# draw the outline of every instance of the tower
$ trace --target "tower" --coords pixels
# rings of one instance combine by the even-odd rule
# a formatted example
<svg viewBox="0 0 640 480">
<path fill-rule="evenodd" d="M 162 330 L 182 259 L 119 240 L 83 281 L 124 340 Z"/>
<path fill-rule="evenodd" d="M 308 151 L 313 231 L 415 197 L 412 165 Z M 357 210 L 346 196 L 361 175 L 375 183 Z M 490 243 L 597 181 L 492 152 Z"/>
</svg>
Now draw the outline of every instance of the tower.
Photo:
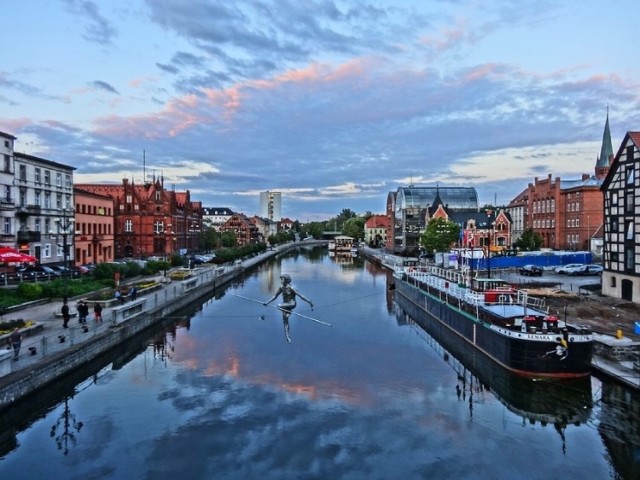
<svg viewBox="0 0 640 480">
<path fill-rule="evenodd" d="M 607 108 L 607 113 L 600 154 L 596 161 L 595 174 L 597 180 L 602 181 L 606 177 L 614 157 L 609 124 L 608 107 Z"/>
<path fill-rule="evenodd" d="M 279 192 L 266 191 L 260 193 L 260 216 L 276 222 L 281 221 L 281 193 Z"/>
</svg>

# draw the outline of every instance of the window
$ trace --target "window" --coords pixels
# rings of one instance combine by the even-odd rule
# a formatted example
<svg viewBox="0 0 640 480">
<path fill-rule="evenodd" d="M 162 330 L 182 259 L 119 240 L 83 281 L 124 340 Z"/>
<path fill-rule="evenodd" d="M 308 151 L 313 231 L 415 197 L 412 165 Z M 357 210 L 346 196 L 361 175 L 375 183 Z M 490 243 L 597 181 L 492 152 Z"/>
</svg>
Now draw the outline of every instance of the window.
<svg viewBox="0 0 640 480">
<path fill-rule="evenodd" d="M 65 204 L 64 208 L 68 210 L 71 210 L 71 199 L 70 195 L 66 195 L 65 198 Z"/>
<path fill-rule="evenodd" d="M 132 195 L 126 195 L 126 203 L 130 204 L 131 202 L 132 204 Z"/>
<path fill-rule="evenodd" d="M 633 214 L 634 210 L 634 192 L 630 191 L 626 193 L 625 198 L 625 213 L 628 214 Z"/>
<path fill-rule="evenodd" d="M 23 207 L 26 206 L 27 203 L 26 198 L 26 190 L 23 188 L 21 188 L 19 192 L 19 206 Z"/>
<path fill-rule="evenodd" d="M 45 244 L 43 250 L 43 257 L 46 258 L 50 258 L 51 256 L 51 245 L 49 244 Z"/>
<path fill-rule="evenodd" d="M 633 240 L 634 238 L 634 225 L 633 221 L 628 221 L 626 227 L 626 234 L 625 239 L 628 240 Z"/>
<path fill-rule="evenodd" d="M 11 235 L 12 233 L 12 219 L 10 218 L 4 218 L 4 228 L 3 233 L 6 235 Z"/>
<path fill-rule="evenodd" d="M 635 265 L 634 258 L 634 250 L 632 246 L 627 246 L 629 247 L 625 247 L 625 270 L 629 271 L 633 271 Z"/>
<path fill-rule="evenodd" d="M 62 187 L 62 174 L 61 172 L 57 172 L 56 175 L 56 186 L 61 187 Z"/>
<path fill-rule="evenodd" d="M 51 173 L 49 170 L 45 170 L 44 173 L 44 181 L 45 185 L 51 185 Z"/>
<path fill-rule="evenodd" d="M 617 287 L 616 286 L 616 278 L 615 276 L 611 276 L 610 279 L 610 286 L 613 288 Z"/>
<path fill-rule="evenodd" d="M 56 208 L 60 210 L 61 208 L 62 210 L 62 196 L 61 194 L 57 194 L 56 197 Z"/>
<path fill-rule="evenodd" d="M 627 166 L 625 172 L 625 177 L 626 185 L 631 187 L 634 183 L 634 170 L 633 166 Z"/>
<path fill-rule="evenodd" d="M 72 175 L 67 174 L 65 177 L 65 185 L 67 188 L 71 188 L 72 187 L 71 176 Z"/>
<path fill-rule="evenodd" d="M 155 194 L 156 201 L 160 201 L 161 199 L 161 193 L 160 191 L 156 191 Z"/>
<path fill-rule="evenodd" d="M 40 206 L 41 206 L 41 191 L 37 190 L 36 190 L 34 194 L 34 199 L 35 205 Z"/>
<path fill-rule="evenodd" d="M 45 221 L 45 226 L 44 230 L 47 235 L 50 231 L 51 233 L 51 220 L 48 218 L 46 218 Z"/>
<path fill-rule="evenodd" d="M 34 230 L 37 232 L 41 232 L 42 224 L 41 225 L 41 220 L 40 218 L 36 218 L 34 222 Z"/>
<path fill-rule="evenodd" d="M 41 169 L 39 168 L 35 168 L 35 183 L 40 184 L 41 182 Z"/>
<path fill-rule="evenodd" d="M 133 220 L 129 219 L 126 219 L 124 223 L 124 228 L 125 232 L 129 233 L 133 232 Z"/>
<path fill-rule="evenodd" d="M 156 234 L 160 234 L 164 232 L 164 224 L 162 221 L 158 221 L 158 220 L 154 222 L 154 233 Z"/>
<path fill-rule="evenodd" d="M 11 159 L 10 155 L 5 154 L 4 157 L 4 172 L 7 173 L 11 173 Z"/>
<path fill-rule="evenodd" d="M 44 208 L 49 209 L 51 208 L 51 194 L 48 192 L 45 193 L 44 204 Z"/>
<path fill-rule="evenodd" d="M 7 201 L 7 202 L 11 202 L 11 186 L 7 185 L 5 185 L 5 190 L 3 199 Z"/>
<path fill-rule="evenodd" d="M 19 179 L 22 180 L 26 181 L 27 177 L 26 170 L 26 165 L 20 165 L 19 168 Z"/>
<path fill-rule="evenodd" d="M 58 257 L 62 257 L 64 254 L 63 245 L 61 244 L 57 244 L 56 252 L 56 256 Z"/>
</svg>

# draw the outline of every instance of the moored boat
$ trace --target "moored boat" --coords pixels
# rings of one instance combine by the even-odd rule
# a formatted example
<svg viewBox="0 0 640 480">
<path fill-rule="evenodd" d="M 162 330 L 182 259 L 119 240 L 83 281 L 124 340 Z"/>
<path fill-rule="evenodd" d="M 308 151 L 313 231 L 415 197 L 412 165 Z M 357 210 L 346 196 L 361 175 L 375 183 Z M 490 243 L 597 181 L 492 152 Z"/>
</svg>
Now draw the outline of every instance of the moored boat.
<svg viewBox="0 0 640 480">
<path fill-rule="evenodd" d="M 593 338 L 589 328 L 571 324 L 555 315 L 550 314 L 540 299 L 529 298 L 526 292 L 511 287 L 506 281 L 496 278 L 478 278 L 466 279 L 455 271 L 434 267 L 399 269 L 395 274 L 395 294 L 397 303 L 413 317 L 423 317 L 426 322 L 437 322 L 448 334 L 459 336 L 471 346 L 514 374 L 530 377 L 568 378 L 586 376 L 591 373 Z"/>
</svg>

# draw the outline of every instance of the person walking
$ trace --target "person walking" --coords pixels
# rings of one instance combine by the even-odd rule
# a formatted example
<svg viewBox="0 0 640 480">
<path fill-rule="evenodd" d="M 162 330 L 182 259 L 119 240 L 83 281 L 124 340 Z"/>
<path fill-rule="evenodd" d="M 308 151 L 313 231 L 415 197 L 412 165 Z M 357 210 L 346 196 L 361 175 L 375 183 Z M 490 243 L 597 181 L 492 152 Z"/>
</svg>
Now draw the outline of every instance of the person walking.
<svg viewBox="0 0 640 480">
<path fill-rule="evenodd" d="M 70 319 L 70 313 L 68 304 L 65 301 L 62 306 L 61 311 L 63 319 L 63 328 L 68 328 L 68 324 Z"/>
<path fill-rule="evenodd" d="M 134 284 L 130 287 L 129 294 L 129 295 L 132 301 L 137 299 L 137 289 Z"/>
<path fill-rule="evenodd" d="M 101 323 L 102 321 L 102 307 L 100 303 L 96 303 L 94 307 L 94 311 L 95 321 L 97 323 Z"/>
<path fill-rule="evenodd" d="M 10 336 L 10 340 L 14 353 L 14 361 L 17 361 L 18 359 L 22 339 L 22 335 L 19 328 L 17 326 Z"/>
</svg>

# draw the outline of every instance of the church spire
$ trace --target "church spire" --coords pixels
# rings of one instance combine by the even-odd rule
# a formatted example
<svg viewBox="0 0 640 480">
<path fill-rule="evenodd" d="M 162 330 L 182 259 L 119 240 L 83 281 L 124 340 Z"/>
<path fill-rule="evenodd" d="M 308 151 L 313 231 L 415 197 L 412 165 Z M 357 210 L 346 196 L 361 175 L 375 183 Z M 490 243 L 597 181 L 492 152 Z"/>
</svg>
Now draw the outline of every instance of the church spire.
<svg viewBox="0 0 640 480">
<path fill-rule="evenodd" d="M 609 108 L 607 104 L 607 115 L 603 135 L 600 155 L 597 160 L 595 168 L 596 178 L 601 179 L 605 178 L 614 156 L 613 151 L 609 122 Z"/>
<path fill-rule="evenodd" d="M 609 166 L 609 162 L 610 158 L 613 154 L 613 152 L 609 122 L 609 118 L 608 105 L 607 108 L 607 113 L 605 126 L 603 134 L 602 144 L 601 148 L 601 152 L 596 167 L 604 167 Z"/>
</svg>

